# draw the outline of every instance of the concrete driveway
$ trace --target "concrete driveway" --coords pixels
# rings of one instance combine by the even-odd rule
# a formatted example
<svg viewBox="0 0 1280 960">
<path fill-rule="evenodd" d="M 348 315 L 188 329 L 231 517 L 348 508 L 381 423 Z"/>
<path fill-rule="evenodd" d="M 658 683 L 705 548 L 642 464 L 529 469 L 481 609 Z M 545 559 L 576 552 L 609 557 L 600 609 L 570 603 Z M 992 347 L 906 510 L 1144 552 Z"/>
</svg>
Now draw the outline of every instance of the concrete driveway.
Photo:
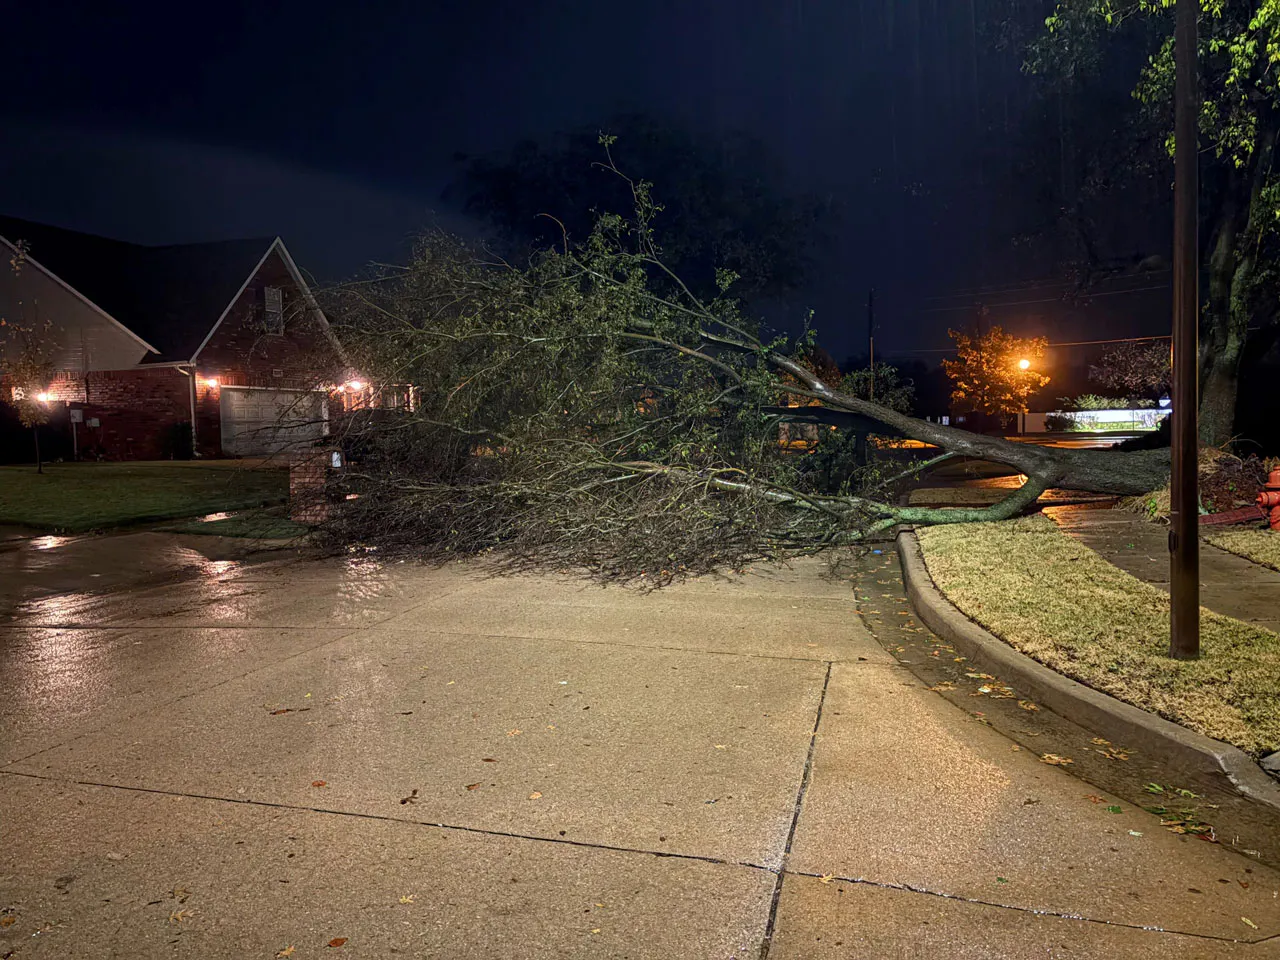
<svg viewBox="0 0 1280 960">
<path fill-rule="evenodd" d="M 850 583 L 826 579 L 817 560 L 645 594 L 550 577 L 495 577 L 466 564 L 436 570 L 356 561 L 245 566 L 225 560 L 189 582 L 103 594 L 54 593 L 22 603 L 0 633 L 0 958 L 110 958 L 709 958 L 1280 957 L 1280 889 L 1277 873 L 1228 849 L 1164 831 L 1153 818 L 1048 765 L 929 691 L 874 642 L 858 620 Z"/>
</svg>

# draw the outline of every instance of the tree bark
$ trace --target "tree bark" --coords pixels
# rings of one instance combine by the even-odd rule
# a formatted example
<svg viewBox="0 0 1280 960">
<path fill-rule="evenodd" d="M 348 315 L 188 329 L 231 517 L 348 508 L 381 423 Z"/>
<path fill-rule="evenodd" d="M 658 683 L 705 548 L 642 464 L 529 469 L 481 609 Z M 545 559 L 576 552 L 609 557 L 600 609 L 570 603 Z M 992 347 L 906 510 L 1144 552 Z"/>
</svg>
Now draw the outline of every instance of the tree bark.
<svg viewBox="0 0 1280 960">
<path fill-rule="evenodd" d="M 1123 452 L 1115 451 L 1060 449 L 1010 441 L 1001 437 L 985 436 L 927 421 L 920 420 L 830 388 L 818 376 L 788 358 L 770 352 L 767 358 L 772 365 L 796 378 L 809 387 L 809 395 L 821 400 L 827 406 L 862 415 L 892 428 L 910 438 L 935 445 L 948 452 L 1012 466 L 1042 485 L 1121 495 L 1139 495 L 1160 488 L 1168 479 L 1170 455 L 1168 450 Z"/>
<path fill-rule="evenodd" d="M 33 432 L 37 465 L 37 473 L 42 475 L 43 469 L 39 438 L 38 429 L 38 425 L 32 425 Z"/>
<path fill-rule="evenodd" d="M 1251 317 L 1250 289 L 1256 266 L 1256 237 L 1261 226 L 1257 218 L 1263 214 L 1260 196 L 1270 170 L 1276 139 L 1275 128 L 1270 126 L 1260 134 L 1250 167 L 1233 176 L 1227 188 L 1208 265 L 1208 308 L 1202 322 L 1199 423 L 1201 442 L 1219 447 L 1233 439 L 1240 367 Z"/>
</svg>

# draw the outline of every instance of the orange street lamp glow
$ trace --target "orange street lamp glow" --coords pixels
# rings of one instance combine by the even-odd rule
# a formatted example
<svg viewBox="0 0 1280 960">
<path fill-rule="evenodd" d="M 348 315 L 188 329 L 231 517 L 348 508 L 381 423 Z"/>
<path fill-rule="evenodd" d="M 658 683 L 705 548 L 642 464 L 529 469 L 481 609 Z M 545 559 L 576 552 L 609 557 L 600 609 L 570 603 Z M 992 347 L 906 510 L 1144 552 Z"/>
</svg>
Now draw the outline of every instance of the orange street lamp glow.
<svg viewBox="0 0 1280 960">
<path fill-rule="evenodd" d="M 1023 359 L 1019 360 L 1018 365 L 1019 369 L 1024 370 L 1024 371 L 1029 369 L 1032 363 L 1027 359 Z"/>
<path fill-rule="evenodd" d="M 45 403 L 49 401 L 50 398 L 48 392 L 41 392 L 36 395 L 36 400 L 41 403 Z"/>
<path fill-rule="evenodd" d="M 361 380 L 351 380 L 346 383 L 346 388 L 353 392 L 358 392 L 364 389 L 365 385 Z"/>
</svg>

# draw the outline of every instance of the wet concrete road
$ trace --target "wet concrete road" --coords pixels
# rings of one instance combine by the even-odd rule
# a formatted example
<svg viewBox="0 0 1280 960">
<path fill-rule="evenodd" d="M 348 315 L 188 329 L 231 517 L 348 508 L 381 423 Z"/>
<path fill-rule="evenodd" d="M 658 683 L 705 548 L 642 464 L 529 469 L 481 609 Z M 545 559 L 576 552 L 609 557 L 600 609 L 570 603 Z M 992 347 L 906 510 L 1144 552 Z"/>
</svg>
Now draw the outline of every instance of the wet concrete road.
<svg viewBox="0 0 1280 960">
<path fill-rule="evenodd" d="M 239 563 L 254 562 L 295 555 L 268 542 L 237 538 L 177 535 L 146 530 L 108 535 L 58 535 L 38 534 L 18 528 L 0 526 L 0 622 L 15 618 L 25 603 L 62 594 L 95 593 L 208 577 L 230 568 L 229 560 Z"/>
<path fill-rule="evenodd" d="M 0 635 L 0 957 L 436 957 L 515 958 L 1280 957 L 1280 875 L 1255 859 L 1160 828 L 1156 818 L 1047 764 L 927 688 L 865 630 L 850 581 L 827 579 L 816 561 L 646 594 L 546 577 L 493 578 L 472 565 L 434 569 L 335 561 L 244 566 L 229 560 L 197 579 L 107 594 L 49 594 L 18 605 Z"/>
</svg>

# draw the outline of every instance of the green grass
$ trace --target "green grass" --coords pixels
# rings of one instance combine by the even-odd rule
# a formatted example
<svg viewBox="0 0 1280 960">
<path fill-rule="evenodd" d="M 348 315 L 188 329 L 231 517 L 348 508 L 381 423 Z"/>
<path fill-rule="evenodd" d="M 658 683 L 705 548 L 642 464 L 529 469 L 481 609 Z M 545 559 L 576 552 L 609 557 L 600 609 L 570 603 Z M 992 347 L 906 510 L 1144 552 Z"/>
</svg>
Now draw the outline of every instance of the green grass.
<svg viewBox="0 0 1280 960">
<path fill-rule="evenodd" d="M 37 474 L 34 466 L 0 466 L 0 523 L 76 533 L 247 508 L 282 502 L 288 497 L 288 470 L 245 467 L 234 461 L 190 462 L 46 463 L 43 475 Z"/>
<path fill-rule="evenodd" d="M 1280 571 L 1280 532 L 1267 529 L 1232 529 L 1202 533 L 1202 539 L 1224 550 L 1243 557 L 1261 565 Z"/>
<path fill-rule="evenodd" d="M 1202 658 L 1196 661 L 1175 661 L 1166 656 L 1169 642 L 1169 595 L 1131 576 L 1059 531 L 1047 517 L 1036 516 L 1000 523 L 934 526 L 917 531 L 933 581 L 960 610 L 1020 651 L 1063 674 L 1206 735 L 1233 744 L 1258 758 L 1280 748 L 1280 636 L 1238 620 L 1202 609 Z"/>
<path fill-rule="evenodd" d="M 289 517 L 287 507 L 270 507 L 235 512 L 226 517 L 208 521 L 192 519 L 164 525 L 158 528 L 167 532 L 246 538 L 277 539 L 283 540 L 303 537 L 310 532 L 310 528 L 292 521 Z"/>
</svg>

